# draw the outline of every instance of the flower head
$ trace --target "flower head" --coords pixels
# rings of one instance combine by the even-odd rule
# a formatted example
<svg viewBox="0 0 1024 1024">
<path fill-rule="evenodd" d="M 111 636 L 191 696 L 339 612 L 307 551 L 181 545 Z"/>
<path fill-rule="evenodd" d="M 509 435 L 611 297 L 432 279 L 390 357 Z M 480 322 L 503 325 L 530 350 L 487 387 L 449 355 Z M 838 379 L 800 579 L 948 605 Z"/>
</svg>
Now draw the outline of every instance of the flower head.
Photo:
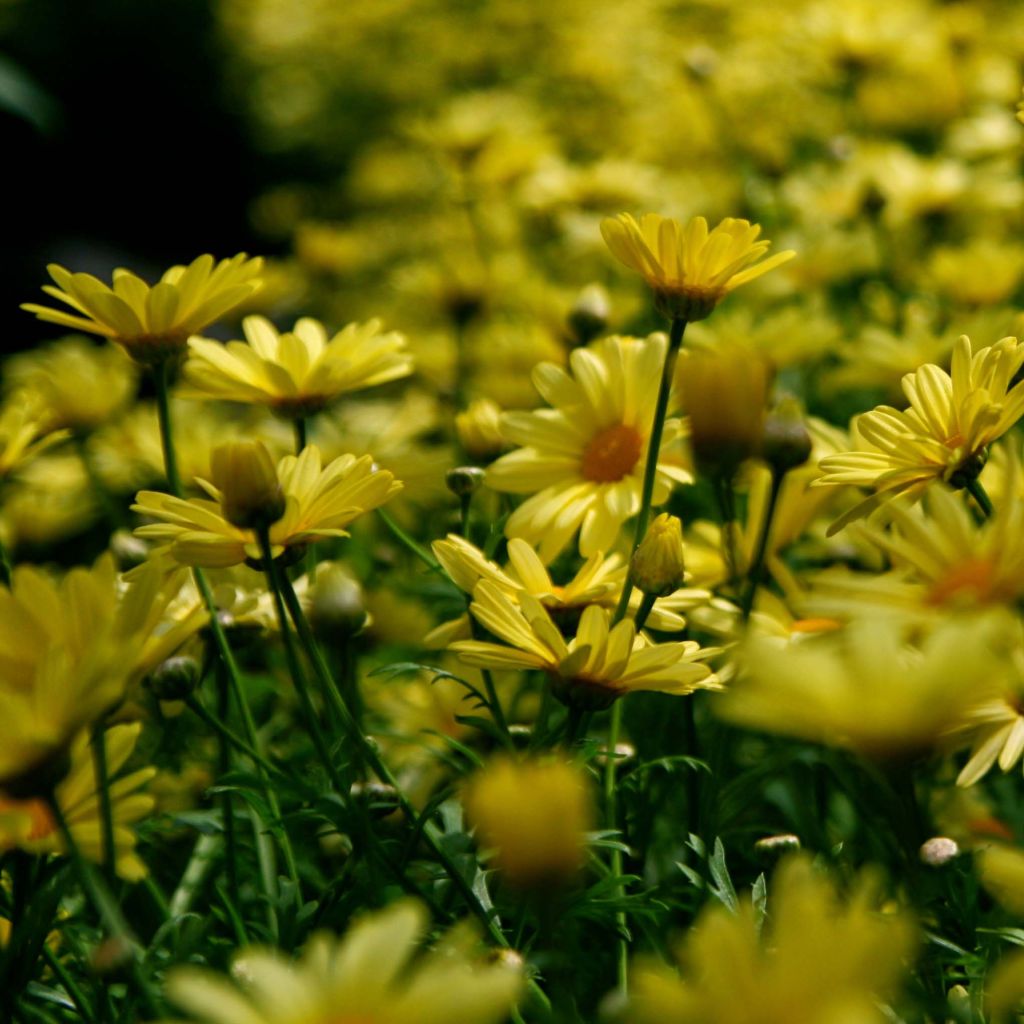
<svg viewBox="0 0 1024 1024">
<path fill-rule="evenodd" d="M 625 521 L 640 510 L 643 474 L 666 345 L 664 336 L 654 335 L 646 339 L 608 337 L 570 355 L 572 374 L 551 363 L 541 363 L 532 375 L 537 390 L 555 408 L 504 414 L 501 431 L 511 442 L 523 446 L 499 458 L 488 470 L 487 484 L 500 491 L 531 495 L 511 514 L 505 533 L 540 545 L 540 558 L 549 563 L 580 528 L 580 552 L 586 557 L 612 548 Z M 680 420 L 666 420 L 654 491 L 654 504 L 666 501 L 674 482 L 690 482 L 690 474 L 665 456 L 683 432 Z"/>
<path fill-rule="evenodd" d="M 284 494 L 269 452 L 260 441 L 238 441 L 219 446 L 211 454 L 211 481 L 221 494 L 221 512 L 229 523 L 242 529 L 258 529 L 268 527 L 281 518 L 286 508 Z"/>
<path fill-rule="evenodd" d="M 344 394 L 399 379 L 412 372 L 412 358 L 405 350 L 405 337 L 397 332 L 381 332 L 380 320 L 350 324 L 330 338 L 322 323 L 312 318 L 299 319 L 291 332 L 281 333 L 263 316 L 247 316 L 242 324 L 247 341 L 219 342 L 197 337 L 189 340 L 189 357 L 183 370 L 191 396 L 265 405 L 286 418 L 316 414 Z"/>
<path fill-rule="evenodd" d="M 70 747 L 70 771 L 55 789 L 55 796 L 77 844 L 87 858 L 102 864 L 103 852 L 100 802 L 88 736 L 83 731 Z M 136 881 L 147 875 L 146 866 L 135 852 L 135 836 L 129 826 L 147 815 L 153 808 L 155 800 L 139 790 L 157 773 L 155 768 L 146 766 L 114 781 L 110 791 L 114 830 L 117 875 L 128 881 Z M 52 815 L 44 801 L 38 798 L 22 800 L 10 799 L 0 795 L 0 851 L 18 848 L 33 854 L 67 854 Z M 111 777 L 120 771 L 134 750 L 141 728 L 139 723 L 112 726 L 105 734 L 107 767 Z"/>
<path fill-rule="evenodd" d="M 703 320 L 728 293 L 796 256 L 793 251 L 784 251 L 762 260 L 771 243 L 759 238 L 761 227 L 742 219 L 726 218 L 709 232 L 706 218 L 696 216 L 684 226 L 675 220 L 651 213 L 643 215 L 638 223 L 630 214 L 624 213 L 615 218 L 606 218 L 601 225 L 602 234 L 613 255 L 626 266 L 642 275 L 655 294 L 656 306 L 667 316 L 692 321 Z"/>
<path fill-rule="evenodd" d="M 677 955 L 684 969 L 683 978 L 664 965 L 643 965 L 635 972 L 626 1019 L 630 1024 L 706 1024 L 711 1021 L 735 1024 L 829 1024 L 838 1021 L 881 1024 L 886 1018 L 877 1002 L 893 993 L 906 970 L 905 962 L 916 944 L 914 923 L 905 915 L 878 913 L 878 883 L 870 875 L 862 874 L 848 900 L 841 899 L 834 886 L 801 855 L 782 862 L 768 887 L 768 935 L 764 938 L 752 904 L 745 899 L 736 913 L 717 903 L 703 911 Z"/>
<path fill-rule="evenodd" d="M 187 266 L 175 266 L 166 271 L 156 285 L 150 286 L 130 270 L 114 269 L 111 287 L 90 274 L 70 272 L 60 265 L 50 264 L 47 269 L 57 286 L 44 286 L 45 293 L 71 307 L 74 313 L 35 304 L 25 304 L 21 307 L 45 321 L 109 338 L 121 345 L 138 363 L 158 363 L 181 352 L 188 338 L 236 308 L 260 288 L 261 258 L 250 259 L 243 253 L 216 263 L 210 254 L 200 256 Z"/>
<path fill-rule="evenodd" d="M 682 528 L 679 518 L 663 513 L 656 517 L 650 525 L 641 543 L 632 556 L 630 567 L 630 577 L 638 589 L 645 594 L 657 597 L 667 596 L 676 591 L 683 583 L 685 574 Z"/>
<path fill-rule="evenodd" d="M 571 882 L 583 867 L 586 851 L 586 832 L 592 825 L 593 812 L 585 774 L 575 763 L 553 759 L 516 760 L 500 756 L 493 759 L 467 783 L 464 797 L 468 820 L 476 828 L 480 847 L 494 850 L 494 864 L 512 885 L 525 889 L 559 887 Z"/>
<path fill-rule="evenodd" d="M 457 1020 L 462 1024 L 500 1024 L 515 1003 L 523 981 L 521 971 L 506 961 L 487 964 L 476 961 L 470 951 L 453 942 L 442 952 L 429 953 L 410 964 L 427 923 L 425 911 L 416 903 L 402 902 L 361 918 L 341 939 L 321 931 L 311 938 L 299 962 L 286 961 L 279 952 L 255 948 L 245 949 L 234 959 L 232 972 L 240 986 L 209 970 L 180 966 L 168 976 L 167 989 L 170 999 L 188 1012 L 193 1020 L 213 1024 L 389 1024 L 413 1024 Z"/>
<path fill-rule="evenodd" d="M 329 537 L 348 537 L 345 527 L 367 511 L 381 506 L 402 488 L 389 471 L 376 469 L 371 456 L 343 455 L 322 468 L 320 450 L 311 444 L 298 456 L 286 456 L 278 462 L 276 473 L 285 501 L 284 514 L 269 527 L 271 547 L 275 559 L 287 549 Z M 218 569 L 262 558 L 255 530 L 231 523 L 224 513 L 224 493 L 211 482 L 196 480 L 212 499 L 181 499 L 159 492 L 141 491 L 132 510 L 159 521 L 138 527 L 135 534 L 156 540 L 160 546 L 153 554 L 164 552 L 180 564 Z"/>
<path fill-rule="evenodd" d="M 868 514 L 881 503 L 901 493 L 916 494 L 937 480 L 961 488 L 981 470 L 987 446 L 1007 432 L 1024 413 L 1024 381 L 1014 383 L 1015 376 L 1024 363 L 1024 345 L 1010 336 L 974 353 L 968 337 L 962 335 L 954 347 L 951 374 L 930 363 L 903 377 L 903 389 L 911 407 L 904 412 L 884 405 L 858 416 L 851 425 L 856 451 L 828 456 L 820 461 L 822 473 L 818 485 L 849 484 L 872 487 L 875 493 L 835 521 L 829 529 L 830 536 L 849 523 Z"/>
<path fill-rule="evenodd" d="M 715 652 L 690 641 L 648 645 L 636 635 L 635 623 L 627 619 L 610 628 L 610 612 L 594 604 L 584 608 L 575 637 L 566 641 L 539 600 L 521 591 L 516 604 L 494 584 L 484 580 L 477 585 L 470 611 L 483 626 L 503 643 L 469 640 L 455 642 L 452 647 L 466 663 L 482 667 L 510 669 L 541 669 L 548 674 L 554 695 L 569 705 L 599 709 L 610 705 L 615 699 L 632 691 L 647 690 L 683 695 L 700 688 L 717 688 L 719 682 L 703 660 Z"/>
</svg>

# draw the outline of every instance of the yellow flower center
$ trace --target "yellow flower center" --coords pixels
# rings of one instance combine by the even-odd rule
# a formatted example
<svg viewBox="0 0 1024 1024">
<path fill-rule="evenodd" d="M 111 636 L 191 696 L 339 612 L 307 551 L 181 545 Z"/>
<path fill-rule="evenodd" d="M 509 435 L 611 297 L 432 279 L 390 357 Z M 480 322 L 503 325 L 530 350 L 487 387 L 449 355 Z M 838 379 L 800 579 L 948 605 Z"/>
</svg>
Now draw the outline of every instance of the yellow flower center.
<svg viewBox="0 0 1024 1024">
<path fill-rule="evenodd" d="M 991 559 L 969 559 L 951 568 L 949 572 L 934 583 L 926 598 L 928 604 L 938 606 L 964 599 L 991 600 L 998 597 L 995 565 Z"/>
<path fill-rule="evenodd" d="M 635 428 L 622 424 L 617 424 L 596 434 L 583 451 L 581 469 L 582 475 L 589 480 L 602 483 L 619 481 L 633 470 L 641 455 L 643 443 L 640 435 Z"/>
<path fill-rule="evenodd" d="M 832 632 L 841 628 L 841 623 L 835 619 L 824 617 L 806 618 L 793 621 L 790 628 L 792 633 L 802 633 L 811 634 Z"/>
<path fill-rule="evenodd" d="M 42 839 L 56 832 L 56 825 L 49 810 L 41 800 L 34 799 L 23 801 L 8 799 L 0 796 L 0 814 L 8 812 L 27 814 L 31 823 L 30 830 L 26 838 L 30 841 Z"/>
</svg>

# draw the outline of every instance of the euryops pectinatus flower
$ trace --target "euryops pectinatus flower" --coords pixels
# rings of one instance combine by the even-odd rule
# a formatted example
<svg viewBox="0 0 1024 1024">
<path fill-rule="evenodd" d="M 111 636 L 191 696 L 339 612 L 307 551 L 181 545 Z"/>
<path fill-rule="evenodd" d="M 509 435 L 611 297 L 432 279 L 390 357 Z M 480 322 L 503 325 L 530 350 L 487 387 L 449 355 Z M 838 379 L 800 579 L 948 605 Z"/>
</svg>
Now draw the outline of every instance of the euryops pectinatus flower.
<svg viewBox="0 0 1024 1024">
<path fill-rule="evenodd" d="M 0 768 L 0 789 L 15 797 L 45 795 L 37 789 L 52 782 L 51 772 L 60 776 L 71 739 L 119 703 L 142 658 L 148 631 L 151 610 L 160 593 L 161 574 L 153 567 L 145 567 L 127 588 L 119 585 L 112 558 L 104 557 L 92 569 L 76 568 L 58 582 L 38 568 L 20 565 L 14 569 L 11 589 L 0 587 Z"/>
<path fill-rule="evenodd" d="M 138 363 L 158 363 L 182 351 L 190 335 L 199 332 L 246 301 L 261 287 L 262 259 L 240 254 L 216 263 L 210 254 L 202 255 L 187 266 L 170 267 L 152 287 L 128 269 L 114 269 L 111 287 L 89 274 L 71 272 L 56 263 L 46 268 L 57 286 L 43 286 L 45 293 L 72 308 L 72 312 L 31 303 L 21 307 L 48 322 L 108 338 L 120 344 Z"/>
<path fill-rule="evenodd" d="M 522 970 L 507 960 L 489 963 L 477 962 L 458 944 L 413 960 L 417 944 L 427 925 L 427 914 L 417 903 L 403 901 L 358 920 L 341 939 L 322 931 L 312 936 L 299 962 L 290 962 L 276 951 L 251 947 L 236 955 L 232 967 L 240 986 L 212 971 L 189 967 L 177 968 L 168 978 L 167 989 L 170 999 L 188 1012 L 192 1020 L 213 1024 L 437 1024 L 454 1020 L 462 1024 L 500 1024 L 515 1004 L 522 985 Z"/>
<path fill-rule="evenodd" d="M 272 552 L 275 558 L 289 548 L 326 538 L 349 536 L 345 528 L 361 515 L 385 503 L 402 488 L 390 472 L 375 468 L 372 456 L 343 455 L 323 467 L 319 448 L 310 444 L 297 456 L 287 455 L 277 463 L 276 472 L 284 498 L 284 514 L 268 527 Z M 132 510 L 158 521 L 137 528 L 137 535 L 157 541 L 156 553 L 165 553 L 180 564 L 212 568 L 231 566 L 262 558 L 256 530 L 232 524 L 225 513 L 223 492 L 211 482 L 196 480 L 211 498 L 180 499 L 160 492 L 141 491 Z"/>
<path fill-rule="evenodd" d="M 639 222 L 630 214 L 624 213 L 615 218 L 606 218 L 601 225 L 602 234 L 613 255 L 624 265 L 642 275 L 654 293 L 656 306 L 666 316 L 693 322 L 706 318 L 721 300 L 733 290 L 794 257 L 796 253 L 787 250 L 762 260 L 772 243 L 760 238 L 761 227 L 742 219 L 726 218 L 709 232 L 706 219 L 698 216 L 684 224 L 654 213 L 643 214 Z"/>
<path fill-rule="evenodd" d="M 571 374 L 551 363 L 539 364 L 532 375 L 536 389 L 555 408 L 505 414 L 502 418 L 503 435 L 521 447 L 499 458 L 487 471 L 487 484 L 500 491 L 530 495 L 510 516 L 505 533 L 538 545 L 541 558 L 550 562 L 580 529 L 579 550 L 586 557 L 612 548 L 625 521 L 640 510 L 642 479 L 666 344 L 664 336 L 654 335 L 646 339 L 610 337 L 573 352 L 570 359 Z M 679 419 L 669 419 L 665 425 L 655 483 L 654 504 L 666 501 L 674 483 L 690 482 L 692 476 L 678 463 L 664 457 L 679 439 L 683 428 Z"/>
<path fill-rule="evenodd" d="M 860 1024 L 880 1024 L 887 1019 L 878 1002 L 895 994 L 916 945 L 916 930 L 910 916 L 903 912 L 883 914 L 876 909 L 880 899 L 878 879 L 867 872 L 861 875 L 848 899 L 841 899 L 834 885 L 802 856 L 782 862 L 770 884 L 769 914 L 765 936 L 749 898 L 742 901 L 735 913 L 717 902 L 708 903 L 677 953 L 683 976 L 660 964 L 641 964 L 636 972 L 625 1020 L 630 1024 L 827 1024 L 839 1021 Z"/>
<path fill-rule="evenodd" d="M 380 320 L 350 324 L 330 337 L 321 322 L 307 317 L 297 321 L 292 331 L 281 333 L 263 316 L 249 316 L 242 322 L 246 341 L 219 342 L 195 337 L 189 341 L 190 354 L 183 371 L 190 396 L 264 405 L 288 419 L 317 413 L 346 393 L 396 380 L 412 372 L 412 357 L 405 351 L 405 337 L 397 332 L 382 332 Z"/>
<path fill-rule="evenodd" d="M 483 626 L 503 643 L 471 640 L 458 641 L 450 645 L 466 663 L 487 668 L 538 669 L 547 673 L 554 695 L 570 706 L 603 709 L 628 692 L 645 690 L 684 695 L 699 689 L 717 689 L 719 680 L 702 660 L 716 653 L 692 641 L 668 642 L 649 646 L 637 636 L 634 621 L 626 619 L 611 627 L 609 611 L 592 604 L 583 611 L 575 638 L 565 641 L 541 601 L 525 591 L 518 593 L 518 604 L 491 582 L 483 580 L 476 587 L 470 611 Z"/>
<path fill-rule="evenodd" d="M 959 488 L 967 485 L 980 473 L 987 446 L 1005 434 L 1024 414 L 1024 381 L 1013 382 L 1024 361 L 1024 345 L 1010 336 L 973 353 L 970 338 L 961 336 L 954 347 L 950 374 L 930 363 L 903 377 L 902 386 L 911 407 L 904 412 L 885 405 L 854 418 L 851 429 L 856 450 L 822 458 L 819 485 L 848 484 L 873 487 L 875 493 L 839 518 L 829 529 L 830 534 L 869 513 L 884 501 L 902 493 L 916 494 L 937 480 Z"/>
</svg>

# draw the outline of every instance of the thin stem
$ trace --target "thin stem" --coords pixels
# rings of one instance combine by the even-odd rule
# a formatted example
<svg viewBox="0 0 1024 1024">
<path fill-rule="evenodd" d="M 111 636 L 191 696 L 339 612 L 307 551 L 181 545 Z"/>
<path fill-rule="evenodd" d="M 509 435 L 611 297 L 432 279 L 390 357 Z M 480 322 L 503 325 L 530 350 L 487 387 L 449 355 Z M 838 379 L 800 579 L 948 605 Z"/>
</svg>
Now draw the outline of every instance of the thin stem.
<svg viewBox="0 0 1024 1024">
<path fill-rule="evenodd" d="M 167 481 L 172 494 L 178 497 L 182 497 L 182 489 L 173 442 L 173 430 L 169 398 L 170 379 L 173 368 L 171 359 L 163 359 L 154 370 L 154 379 L 156 391 L 158 419 Z"/>
<path fill-rule="evenodd" d="M 741 602 L 741 613 L 743 622 L 748 621 L 754 604 L 757 590 L 761 583 L 772 523 L 785 473 L 772 469 L 769 495 L 762 522 L 759 527 L 757 543 L 749 571 L 747 584 Z"/>
<path fill-rule="evenodd" d="M 654 606 L 657 599 L 655 596 L 645 593 L 643 596 L 634 620 L 636 633 L 642 630 Z"/>
<path fill-rule="evenodd" d="M 220 799 L 225 841 L 226 874 L 229 891 L 236 894 L 240 893 L 237 859 L 238 849 L 232 796 L 231 792 L 224 792 Z M 216 668 L 216 679 L 218 698 L 218 713 L 221 720 L 227 720 L 230 704 L 230 691 L 223 662 L 218 660 Z M 232 765 L 232 754 L 230 741 L 222 734 L 218 733 L 218 768 L 221 776 L 229 775 Z"/>
<path fill-rule="evenodd" d="M 306 418 L 302 416 L 297 416 L 293 421 L 296 454 L 300 454 L 308 443 L 308 435 Z"/>
<path fill-rule="evenodd" d="M 394 536 L 410 551 L 427 566 L 433 570 L 440 570 L 440 565 L 435 558 L 396 523 L 384 509 L 378 507 L 377 514 Z"/>
<path fill-rule="evenodd" d="M 41 953 L 48 966 L 60 981 L 79 1014 L 88 1024 L 95 1024 L 97 1018 L 92 1008 L 79 987 L 59 959 L 47 945 L 43 943 Z"/>
<path fill-rule="evenodd" d="M 251 759 L 264 770 L 269 773 L 277 774 L 287 778 L 288 774 L 281 768 L 270 761 L 226 726 L 193 696 L 184 697 L 184 702 L 189 709 L 226 742 Z"/>
<path fill-rule="evenodd" d="M 91 740 L 96 790 L 99 798 L 103 862 L 110 878 L 116 877 L 116 848 L 108 766 L 105 739 L 105 727 L 102 721 L 92 729 Z"/>
<path fill-rule="evenodd" d="M 47 806 L 86 894 L 111 937 L 123 940 L 130 950 L 133 980 L 150 1012 L 159 1016 L 161 1012 L 159 1001 L 148 980 L 142 972 L 139 960 L 139 944 L 122 914 L 119 906 L 106 887 L 92 871 L 82 854 L 57 798 L 52 791 L 46 798 Z"/>
<path fill-rule="evenodd" d="M 649 442 L 641 494 L 641 504 L 636 523 L 632 551 L 636 551 L 645 537 L 649 523 L 662 436 L 678 353 L 683 341 L 688 321 L 675 316 L 671 322 L 668 348 L 666 352 Z M 615 754 L 622 722 L 622 705 L 617 700 L 611 711 L 604 783 L 606 826 L 611 831 L 617 831 L 617 802 L 615 796 L 617 761 Z M 621 935 L 617 941 L 617 979 L 620 992 L 624 994 L 628 991 L 628 943 Z M 632 580 L 628 574 L 613 617 L 612 626 L 626 618 L 633 589 Z M 622 876 L 622 855 L 620 850 L 614 849 L 611 855 L 611 869 L 615 877 Z M 638 611 L 636 627 L 639 631 L 653 606 L 653 601 L 645 608 L 648 598 L 646 594 Z M 616 920 L 620 933 L 627 930 L 626 913 L 618 910 Z M 624 887 L 619 882 L 614 893 L 619 897 L 624 896 Z"/>
<path fill-rule="evenodd" d="M 0 583 L 9 589 L 11 587 L 12 571 L 12 566 L 8 551 L 1 538 L 0 540 Z"/>
<path fill-rule="evenodd" d="M 991 500 L 980 480 L 977 477 L 967 482 L 966 488 L 978 505 L 985 518 L 990 518 L 993 514 L 994 508 Z"/>
<path fill-rule="evenodd" d="M 640 510 L 637 517 L 632 548 L 634 553 L 643 540 L 648 528 L 662 437 L 678 353 L 681 347 L 687 324 L 686 320 L 676 317 L 671 322 L 668 348 L 666 352 L 650 436 L 642 486 Z M 614 614 L 613 625 L 625 618 L 634 584 L 627 576 L 619 603 Z"/>
</svg>

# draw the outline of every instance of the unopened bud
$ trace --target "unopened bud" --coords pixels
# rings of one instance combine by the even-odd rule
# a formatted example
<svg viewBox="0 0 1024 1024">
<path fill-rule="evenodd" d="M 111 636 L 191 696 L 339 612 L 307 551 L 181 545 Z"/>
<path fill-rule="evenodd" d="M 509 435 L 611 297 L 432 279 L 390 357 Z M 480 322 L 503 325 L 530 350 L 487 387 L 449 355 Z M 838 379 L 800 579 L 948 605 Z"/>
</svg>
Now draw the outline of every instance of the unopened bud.
<svg viewBox="0 0 1024 1024">
<path fill-rule="evenodd" d="M 374 817 L 386 817 L 395 811 L 399 805 L 398 793 L 394 786 L 383 783 L 370 781 L 372 782 L 357 782 L 351 788 L 351 795 L 362 803 Z"/>
<path fill-rule="evenodd" d="M 653 597 L 665 597 L 675 592 L 684 582 L 684 556 L 681 521 L 676 517 L 663 513 L 656 517 L 649 527 L 643 540 L 632 557 L 630 565 L 630 579 L 640 592 Z"/>
<path fill-rule="evenodd" d="M 233 442 L 217 447 L 211 455 L 211 481 L 221 494 L 220 502 L 223 515 L 232 524 L 242 529 L 267 529 L 282 517 L 286 507 L 283 493 L 272 458 L 264 444 L 257 442 Z"/>
<path fill-rule="evenodd" d="M 810 456 L 812 448 L 812 441 L 800 411 L 799 404 L 793 399 L 789 398 L 781 401 L 765 419 L 762 447 L 762 457 L 776 473 L 784 473 L 805 463 Z"/>
<path fill-rule="evenodd" d="M 604 331 L 608 324 L 611 312 L 609 296 L 605 288 L 597 283 L 591 283 L 581 290 L 568 316 L 568 323 L 578 345 L 586 345 Z"/>
<path fill-rule="evenodd" d="M 357 581 L 338 565 L 320 566 L 310 597 L 309 618 L 315 631 L 323 640 L 347 639 L 358 634 L 366 626 L 367 616 L 362 589 Z"/>
<path fill-rule="evenodd" d="M 930 867 L 938 868 L 946 865 L 959 856 L 960 850 L 956 841 L 950 838 L 941 836 L 930 838 L 923 843 L 919 850 L 919 857 L 922 863 Z"/>
<path fill-rule="evenodd" d="M 130 940 L 125 936 L 115 935 L 106 938 L 95 947 L 90 956 L 90 966 L 93 972 L 98 975 L 108 975 L 117 973 L 128 967 L 135 955 L 133 946 Z"/>
<path fill-rule="evenodd" d="M 463 466 L 454 468 L 448 471 L 445 478 L 448 489 L 457 497 L 463 497 L 473 494 L 483 483 L 485 476 L 484 470 L 473 466 Z"/>
<path fill-rule="evenodd" d="M 166 701 L 182 700 L 193 692 L 199 681 L 201 668 L 195 658 L 185 655 L 168 658 L 156 667 L 145 681 L 145 685 L 159 700 Z"/>
</svg>

